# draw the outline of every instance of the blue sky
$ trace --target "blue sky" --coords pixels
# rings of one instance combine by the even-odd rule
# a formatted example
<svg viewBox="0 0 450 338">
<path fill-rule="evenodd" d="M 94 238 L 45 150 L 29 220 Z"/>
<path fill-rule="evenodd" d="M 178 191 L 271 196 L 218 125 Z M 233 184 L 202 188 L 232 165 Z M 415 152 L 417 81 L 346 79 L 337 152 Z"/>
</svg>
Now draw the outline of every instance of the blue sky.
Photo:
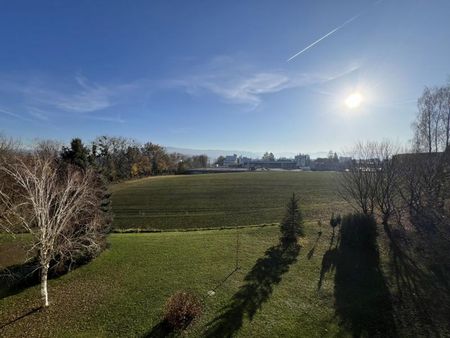
<svg viewBox="0 0 450 338">
<path fill-rule="evenodd" d="M 117 135 L 173 146 L 203 149 L 240 149 L 254 151 L 293 152 L 310 152 L 345 149 L 357 140 L 389 138 L 404 143 L 411 137 L 410 125 L 416 115 L 416 100 L 425 85 L 439 85 L 447 82 L 450 71 L 450 0 L 317 1 L 23 1 L 3 1 L 0 6 L 0 132 L 24 139 L 49 138 L 67 141 L 74 136 L 89 140 L 99 135 Z M 359 108 L 350 111 L 343 103 L 346 97 L 357 90 L 365 98 Z M 288 63 L 289 58 L 356 15 L 355 19 Z"/>
</svg>

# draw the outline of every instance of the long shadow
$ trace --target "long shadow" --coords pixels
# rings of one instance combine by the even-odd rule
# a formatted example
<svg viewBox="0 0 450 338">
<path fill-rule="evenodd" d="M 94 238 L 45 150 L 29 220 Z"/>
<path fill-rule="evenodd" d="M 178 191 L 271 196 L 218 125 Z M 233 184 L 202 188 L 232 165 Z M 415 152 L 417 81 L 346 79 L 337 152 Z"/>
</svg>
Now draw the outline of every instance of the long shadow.
<svg viewBox="0 0 450 338">
<path fill-rule="evenodd" d="M 333 227 L 333 230 L 332 235 L 330 239 L 330 243 L 328 249 L 325 253 L 322 259 L 320 275 L 318 283 L 318 290 L 320 290 L 323 284 L 323 282 L 327 273 L 333 271 L 335 267 L 336 259 L 337 261 L 338 252 L 337 247 L 333 248 L 333 246 L 336 234 L 335 235 L 335 230 Z M 337 241 L 336 246 L 340 243 L 338 242 Z"/>
<path fill-rule="evenodd" d="M 310 250 L 307 255 L 307 259 L 310 260 L 313 256 L 319 240 L 321 238 L 322 232 L 318 232 L 318 234 L 313 246 Z"/>
<path fill-rule="evenodd" d="M 319 281 L 319 290 L 326 272 L 335 269 L 334 283 L 335 305 L 335 311 L 340 320 L 340 325 L 351 332 L 354 337 L 369 336 L 395 337 L 398 335 L 394 320 L 393 312 L 392 299 L 380 266 L 379 252 L 376 240 L 377 236 L 376 222 L 371 218 L 361 215 L 356 214 L 345 216 L 340 229 L 340 238 L 338 246 L 327 251 L 323 258 L 321 275 Z"/>
<path fill-rule="evenodd" d="M 0 299 L 2 299 L 19 293 L 27 288 L 35 286 L 40 283 L 40 274 L 39 265 L 36 258 L 35 258 L 24 263 L 11 266 L 0 270 Z M 48 277 L 50 279 L 54 279 L 59 277 L 84 265 L 89 263 L 92 259 L 80 259 L 69 267 L 62 264 L 52 264 Z"/>
<path fill-rule="evenodd" d="M 397 288 L 398 296 L 399 300 L 405 304 L 411 303 L 418 316 L 422 322 L 432 323 L 432 316 L 428 308 L 428 303 L 424 297 L 421 285 L 423 285 L 423 281 L 428 279 L 420 267 L 419 268 L 414 260 L 410 258 L 405 247 L 405 243 L 401 244 L 398 238 L 386 224 L 384 228 L 389 240 L 389 251 L 390 259 L 389 263 Z M 436 329 L 431 325 L 432 332 L 436 333 Z M 432 287 L 429 283 L 426 287 Z M 411 305 L 406 306 L 411 308 Z"/>
<path fill-rule="evenodd" d="M 398 302 L 403 310 L 398 316 L 402 326 L 410 330 L 415 327 L 424 335 L 440 336 L 445 331 L 450 331 L 450 323 L 448 319 L 450 315 L 450 290 L 449 286 L 450 272 L 450 247 L 442 235 L 435 235 L 439 225 L 435 225 L 431 228 L 425 224 L 423 218 L 411 220 L 415 228 L 423 227 L 418 232 L 420 239 L 410 233 L 407 239 L 400 229 L 392 229 L 387 225 L 383 228 L 389 240 L 390 268 L 396 286 Z"/>
<path fill-rule="evenodd" d="M 334 270 L 337 259 L 338 251 L 336 248 L 331 249 L 331 248 L 327 250 L 322 259 L 322 263 L 321 268 L 320 275 L 318 283 L 318 290 L 320 290 L 323 284 L 323 282 L 327 273 Z"/>
<path fill-rule="evenodd" d="M 18 321 L 41 310 L 43 308 L 41 307 L 37 307 L 35 308 L 34 308 L 10 321 L 4 324 L 0 325 L 0 331 L 4 328 L 8 326 L 13 324 Z"/>
<path fill-rule="evenodd" d="M 216 290 L 218 289 L 225 284 L 226 281 L 235 273 L 241 268 L 237 267 L 233 270 L 224 278 L 217 284 L 216 284 L 212 290 L 214 292 L 218 291 Z"/>
<path fill-rule="evenodd" d="M 221 314 L 208 323 L 205 335 L 207 337 L 231 337 L 241 328 L 245 315 L 251 321 L 264 302 L 268 300 L 273 291 L 273 287 L 281 281 L 282 275 L 288 271 L 290 266 L 296 262 L 300 249 L 299 245 L 296 243 L 285 248 L 281 245 L 273 246 L 267 250 L 264 257 L 259 259 L 244 279 L 245 283 L 232 298 L 230 303 L 221 310 Z"/>
<path fill-rule="evenodd" d="M 38 266 L 36 260 L 33 260 L 28 262 L 21 264 L 10 266 L 4 269 L 0 270 L 0 299 L 17 294 L 27 288 L 39 284 L 39 277 Z"/>
<path fill-rule="evenodd" d="M 143 338 L 163 338 L 167 337 L 174 336 L 176 333 L 170 325 L 165 320 L 161 320 L 160 322 L 153 327 L 151 331 L 144 335 Z"/>
</svg>

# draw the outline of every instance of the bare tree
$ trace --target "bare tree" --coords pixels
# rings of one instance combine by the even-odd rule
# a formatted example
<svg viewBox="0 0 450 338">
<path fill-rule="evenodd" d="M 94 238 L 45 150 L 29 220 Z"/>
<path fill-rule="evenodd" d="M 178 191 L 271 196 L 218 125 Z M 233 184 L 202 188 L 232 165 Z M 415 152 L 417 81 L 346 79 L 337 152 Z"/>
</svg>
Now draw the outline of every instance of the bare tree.
<svg viewBox="0 0 450 338">
<path fill-rule="evenodd" d="M 399 192 L 400 196 L 410 210 L 410 214 L 414 215 L 427 213 L 429 214 L 441 209 L 444 205 L 444 198 L 450 177 L 450 150 L 443 153 L 416 153 L 404 154 L 397 157 L 397 164 L 399 172 Z"/>
<path fill-rule="evenodd" d="M 53 156 L 49 156 L 49 152 L 36 151 L 26 156 L 16 156 L 0 163 L 0 172 L 13 182 L 12 188 L 7 189 L 1 184 L 0 189 L 0 203 L 5 211 L 0 221 L 0 226 L 7 231 L 11 231 L 20 226 L 32 235 L 34 242 L 33 249 L 38 251 L 38 260 L 41 278 L 41 293 L 44 306 L 49 306 L 49 300 L 47 284 L 48 274 L 52 264 L 74 259 L 77 254 L 95 254 L 100 251 L 99 237 L 103 226 L 103 221 L 99 206 L 99 195 L 96 190 L 95 175 L 91 170 L 82 171 L 66 166 L 64 170 L 58 170 L 57 162 Z"/>
<path fill-rule="evenodd" d="M 384 225 L 387 225 L 390 217 L 395 212 L 398 207 L 399 193 L 398 187 L 400 176 L 399 177 L 400 172 L 399 163 L 396 156 L 400 153 L 400 146 L 389 141 L 386 140 L 381 142 L 372 144 L 373 147 L 374 157 L 378 159 L 380 165 L 375 171 L 376 178 L 375 180 L 376 204 L 382 216 L 382 221 Z"/>
<path fill-rule="evenodd" d="M 439 93 L 441 102 L 440 106 L 441 114 L 440 113 L 441 119 L 441 124 L 444 149 L 447 149 L 450 145 L 450 84 L 441 88 Z"/>
<path fill-rule="evenodd" d="M 416 151 L 420 152 L 424 151 L 429 153 L 443 151 L 449 146 L 450 142 L 450 86 L 445 86 L 441 87 L 431 88 L 426 87 L 422 95 L 418 101 L 418 114 L 413 127 L 415 134 Z"/>
<path fill-rule="evenodd" d="M 351 205 L 357 210 L 369 216 L 373 215 L 376 201 L 376 180 L 377 178 L 376 171 L 379 166 L 379 162 L 375 157 L 374 144 L 370 142 L 358 142 L 350 154 L 353 158 L 352 162 L 348 170 L 344 172 L 339 176 L 338 189 L 339 194 Z"/>
<path fill-rule="evenodd" d="M 0 159 L 10 155 L 18 150 L 20 144 L 19 141 L 7 137 L 0 133 Z"/>
<path fill-rule="evenodd" d="M 399 169 L 395 156 L 399 153 L 401 147 L 391 142 L 387 140 L 380 142 L 358 142 L 351 153 L 353 158 L 352 163 L 349 169 L 341 174 L 339 185 L 339 191 L 342 197 L 348 202 L 357 210 L 369 216 L 373 215 L 375 211 L 379 211 L 382 218 L 383 224 L 387 224 L 388 220 L 395 211 L 397 206 L 398 196 L 398 191 Z"/>
<path fill-rule="evenodd" d="M 417 143 L 425 150 L 431 154 L 433 147 L 433 118 L 434 102 L 433 93 L 431 89 L 426 86 L 422 95 L 418 100 L 418 112 L 417 121 L 415 125 L 415 129 Z"/>
</svg>

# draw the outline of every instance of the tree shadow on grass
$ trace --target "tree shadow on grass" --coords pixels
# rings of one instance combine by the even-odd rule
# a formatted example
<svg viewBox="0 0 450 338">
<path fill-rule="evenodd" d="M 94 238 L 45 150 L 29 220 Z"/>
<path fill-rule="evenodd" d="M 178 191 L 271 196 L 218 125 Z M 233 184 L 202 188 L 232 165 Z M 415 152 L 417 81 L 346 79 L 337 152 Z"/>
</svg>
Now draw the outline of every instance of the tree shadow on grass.
<svg viewBox="0 0 450 338">
<path fill-rule="evenodd" d="M 27 288 L 39 284 L 39 276 L 38 265 L 36 260 L 32 260 L 25 263 L 21 264 L 14 265 L 0 270 L 0 299 L 17 294 Z"/>
<path fill-rule="evenodd" d="M 41 310 L 43 308 L 41 307 L 36 307 L 32 309 L 10 321 L 6 323 L 2 324 L 0 324 L 0 331 L 6 327 L 13 324 L 18 321 L 27 317 Z"/>
<path fill-rule="evenodd" d="M 323 282 L 327 273 L 334 270 L 337 258 L 338 252 L 339 251 L 335 248 L 331 249 L 331 246 L 324 255 L 322 259 L 322 263 L 319 280 L 318 283 L 318 290 L 320 290 L 323 284 Z"/>
<path fill-rule="evenodd" d="M 354 337 L 370 336 L 397 337 L 397 333 L 393 313 L 392 299 L 380 266 L 379 252 L 376 240 L 377 236 L 376 222 L 372 218 L 357 214 L 345 216 L 341 225 L 339 246 L 328 250 L 323 257 L 321 274 L 319 281 L 319 290 L 326 273 L 335 268 L 334 286 L 336 315 L 341 319 L 340 325 L 351 332 Z"/>
<path fill-rule="evenodd" d="M 313 256 L 319 240 L 321 238 L 322 232 L 318 232 L 318 234 L 313 246 L 310 250 L 307 255 L 307 259 L 310 260 Z"/>
<path fill-rule="evenodd" d="M 296 243 L 286 247 L 281 245 L 273 246 L 267 250 L 264 257 L 259 259 L 244 279 L 245 283 L 233 297 L 230 303 L 221 310 L 221 314 L 208 323 L 205 335 L 207 337 L 231 337 L 241 328 L 245 315 L 251 321 L 255 314 L 260 308 L 264 302 L 268 300 L 273 291 L 273 287 L 281 281 L 282 275 L 288 271 L 290 266 L 296 262 L 300 249 L 299 245 Z"/>
<path fill-rule="evenodd" d="M 169 323 L 165 320 L 161 320 L 160 322 L 153 327 L 151 331 L 144 335 L 143 338 L 163 338 L 173 336 L 175 335 L 175 332 Z"/>
<path fill-rule="evenodd" d="M 10 266 L 0 270 L 0 299 L 2 299 L 19 293 L 28 288 L 40 284 L 40 273 L 39 264 L 36 257 L 24 263 Z M 54 279 L 59 277 L 84 265 L 89 263 L 92 259 L 79 259 L 76 263 L 69 266 L 62 264 L 53 264 L 50 269 L 48 277 L 50 279 Z"/>
<path fill-rule="evenodd" d="M 418 231 L 418 236 L 410 235 L 407 240 L 405 233 L 400 229 L 393 229 L 387 225 L 383 228 L 389 240 L 390 269 L 397 291 L 397 296 L 400 309 L 398 316 L 401 326 L 410 332 L 418 331 L 421 336 L 442 336 L 444 332 L 450 332 L 450 323 L 448 319 L 450 315 L 450 289 L 449 285 L 450 275 L 450 266 L 449 262 L 450 246 L 445 240 L 441 233 L 435 233 L 435 228 L 426 229 L 425 223 L 421 220 L 421 224 L 413 226 L 425 228 Z"/>
</svg>

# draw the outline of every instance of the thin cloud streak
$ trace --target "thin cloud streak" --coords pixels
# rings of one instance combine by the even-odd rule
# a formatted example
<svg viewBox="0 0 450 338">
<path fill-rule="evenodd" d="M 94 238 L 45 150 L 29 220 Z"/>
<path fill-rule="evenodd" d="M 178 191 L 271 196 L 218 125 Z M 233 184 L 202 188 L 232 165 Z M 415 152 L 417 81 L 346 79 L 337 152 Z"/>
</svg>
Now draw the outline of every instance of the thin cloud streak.
<svg viewBox="0 0 450 338">
<path fill-rule="evenodd" d="M 117 123 L 122 124 L 126 122 L 121 116 L 115 117 L 107 117 L 97 116 L 85 115 L 86 119 L 100 121 L 106 122 Z"/>
<path fill-rule="evenodd" d="M 2 113 L 11 117 L 15 117 L 14 118 L 29 122 L 32 122 L 32 120 L 15 113 L 11 112 L 11 111 L 0 108 L 0 113 Z"/>
<path fill-rule="evenodd" d="M 222 67 L 207 67 L 183 78 L 167 81 L 165 85 L 167 89 L 178 88 L 182 88 L 188 95 L 195 96 L 201 95 L 204 93 L 209 93 L 221 98 L 224 102 L 234 104 L 241 104 L 249 106 L 251 110 L 256 109 L 262 102 L 264 96 L 271 94 L 280 92 L 287 89 L 312 86 L 321 84 L 335 80 L 352 72 L 359 69 L 359 65 L 348 68 L 350 69 L 333 74 L 311 73 L 300 73 L 292 74 L 282 70 L 250 71 L 246 66 L 230 68 L 226 64 Z"/>
<path fill-rule="evenodd" d="M 329 32 L 328 33 L 312 43 L 305 48 L 289 58 L 287 61 L 288 62 L 307 51 L 308 50 L 329 36 L 333 34 L 361 16 L 362 14 L 363 13 L 359 13 L 348 20 L 346 21 L 342 24 Z"/>
<path fill-rule="evenodd" d="M 297 53 L 292 56 L 288 59 L 287 58 L 287 62 L 289 62 L 313 47 L 323 40 L 332 35 L 352 22 L 357 19 L 365 13 L 369 9 L 365 9 L 344 22 L 344 23 L 338 26 L 326 34 L 309 45 Z M 376 5 L 385 0 L 379 0 L 374 2 L 371 6 L 372 6 Z"/>
<path fill-rule="evenodd" d="M 57 87 L 49 81 L 35 80 L 23 80 L 19 79 L 10 81 L 0 81 L 0 95 L 11 96 L 20 96 L 24 104 L 33 108 L 34 112 L 42 113 L 46 111 L 56 111 L 69 113 L 82 114 L 94 112 L 106 109 L 114 106 L 122 100 L 123 96 L 134 90 L 135 84 L 131 83 L 114 85 L 99 85 L 88 80 L 87 78 L 77 74 L 74 79 L 75 86 L 66 82 Z"/>
<path fill-rule="evenodd" d="M 295 76 L 289 76 L 282 72 L 274 72 L 254 72 L 246 75 L 229 73 L 225 75 L 221 74 L 211 74 L 188 77 L 186 79 L 174 80 L 166 82 L 167 88 L 183 88 L 188 95 L 195 96 L 200 95 L 205 92 L 211 93 L 219 97 L 228 103 L 249 105 L 253 109 L 257 107 L 261 104 L 263 95 L 279 92 L 286 89 L 308 85 L 317 83 L 325 80 L 324 77 L 306 74 L 302 74 Z"/>
<path fill-rule="evenodd" d="M 256 109 L 263 101 L 264 96 L 280 92 L 288 89 L 319 84 L 335 79 L 337 75 L 332 75 L 320 73 L 293 73 L 280 69 L 256 69 L 251 63 L 245 62 L 240 62 L 234 58 L 229 56 L 217 56 L 208 63 L 194 69 L 190 72 L 179 77 L 166 80 L 161 84 L 161 88 L 168 89 L 181 89 L 187 94 L 191 96 L 199 96 L 205 94 L 211 94 L 219 98 L 225 103 L 247 105 L 250 110 Z"/>
<path fill-rule="evenodd" d="M 139 97 L 148 85 L 146 81 L 137 80 L 129 83 L 100 85 L 79 74 L 72 78 L 74 83 L 60 82 L 57 88 L 52 81 L 37 78 L 27 79 L 13 78 L 8 81 L 4 79 L 0 80 L 0 97 L 11 97 L 18 102 L 11 103 L 6 107 L 0 109 L 0 115 L 5 115 L 28 122 L 34 122 L 47 123 L 55 119 L 63 119 L 67 117 L 86 119 L 105 122 L 122 124 L 127 121 L 120 115 L 111 115 L 108 109 Z M 25 116 L 13 112 L 18 110 L 23 111 Z"/>
</svg>

